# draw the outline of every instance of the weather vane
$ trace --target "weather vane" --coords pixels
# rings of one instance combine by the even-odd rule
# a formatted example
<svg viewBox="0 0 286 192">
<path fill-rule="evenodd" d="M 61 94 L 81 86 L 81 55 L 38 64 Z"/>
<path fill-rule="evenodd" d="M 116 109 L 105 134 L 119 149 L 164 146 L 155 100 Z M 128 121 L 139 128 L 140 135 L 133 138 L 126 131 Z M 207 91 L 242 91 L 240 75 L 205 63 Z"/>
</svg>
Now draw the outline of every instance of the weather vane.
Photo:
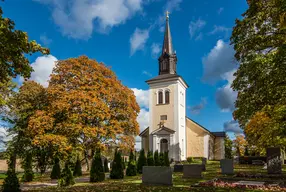
<svg viewBox="0 0 286 192">
<path fill-rule="evenodd" d="M 170 18 L 169 17 L 170 12 L 168 11 L 166 11 L 166 18 Z"/>
</svg>

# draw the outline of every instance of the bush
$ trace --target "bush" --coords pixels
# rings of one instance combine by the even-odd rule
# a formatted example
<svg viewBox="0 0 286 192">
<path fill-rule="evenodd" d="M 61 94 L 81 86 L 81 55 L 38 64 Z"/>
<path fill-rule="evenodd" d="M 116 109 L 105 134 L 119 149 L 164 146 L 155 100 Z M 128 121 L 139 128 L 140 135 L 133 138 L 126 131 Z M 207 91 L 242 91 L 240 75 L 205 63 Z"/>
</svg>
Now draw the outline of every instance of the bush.
<svg viewBox="0 0 286 192">
<path fill-rule="evenodd" d="M 147 160 L 146 158 L 144 149 L 141 149 L 137 165 L 137 172 L 141 174 L 142 172 L 143 166 L 146 166 L 147 164 Z"/>
<path fill-rule="evenodd" d="M 150 166 L 154 166 L 154 162 L 153 153 L 152 151 L 148 151 L 147 158 L 147 165 Z"/>
<path fill-rule="evenodd" d="M 189 163 L 193 163 L 194 161 L 193 157 L 187 157 L 187 162 Z"/>
<path fill-rule="evenodd" d="M 105 180 L 105 176 L 103 167 L 102 162 L 100 150 L 99 148 L 97 151 L 96 149 L 96 152 L 92 161 L 92 164 L 90 172 L 90 182 L 100 182 Z"/>
<path fill-rule="evenodd" d="M 10 168 L 9 168 L 6 174 L 7 176 L 4 180 L 3 186 L 2 187 L 2 191 L 5 192 L 20 192 L 21 190 L 20 191 L 20 186 L 19 181 L 15 172 L 15 170 L 14 170 Z"/>
<path fill-rule="evenodd" d="M 54 159 L 54 163 L 50 177 L 52 179 L 59 179 L 61 175 L 60 161 L 58 157 L 57 157 Z"/>
<path fill-rule="evenodd" d="M 34 178 L 34 174 L 32 166 L 32 154 L 30 153 L 28 153 L 25 158 L 24 161 L 23 167 L 24 169 L 24 175 L 22 177 L 22 181 L 25 182 L 29 182 L 33 180 Z"/>
<path fill-rule="evenodd" d="M 123 179 L 124 177 L 124 172 L 122 162 L 121 152 L 116 150 L 115 151 L 114 159 L 112 163 L 112 168 L 110 174 L 110 178 L 113 179 Z"/>
<path fill-rule="evenodd" d="M 73 175 L 76 177 L 82 176 L 82 165 L 79 157 L 77 157 L 77 159 L 74 169 Z"/>
<path fill-rule="evenodd" d="M 159 166 L 165 166 L 164 155 L 164 153 L 160 152 L 159 157 Z"/>
<path fill-rule="evenodd" d="M 267 157 L 265 156 L 240 156 L 239 159 L 239 164 L 252 164 L 252 161 L 255 160 L 261 160 L 265 162 L 267 162 Z"/>
<path fill-rule="evenodd" d="M 126 175 L 129 176 L 136 176 L 137 172 L 136 171 L 136 160 L 135 162 L 133 152 L 131 149 L 130 153 L 128 165 L 126 172 Z"/>
<path fill-rule="evenodd" d="M 60 187 L 67 186 L 69 186 L 75 184 L 75 183 L 74 179 L 73 174 L 70 168 L 69 162 L 67 162 L 66 161 L 65 166 L 61 174 L 60 178 L 58 182 Z"/>
<path fill-rule="evenodd" d="M 164 152 L 164 166 L 165 166 L 169 167 L 170 165 L 169 156 L 168 155 L 168 151 L 166 152 Z"/>
<path fill-rule="evenodd" d="M 107 158 L 105 158 L 104 161 L 104 172 L 109 172 L 109 170 Z"/>
<path fill-rule="evenodd" d="M 160 166 L 159 155 L 159 154 L 157 149 L 154 154 L 154 165 L 156 166 Z"/>
</svg>

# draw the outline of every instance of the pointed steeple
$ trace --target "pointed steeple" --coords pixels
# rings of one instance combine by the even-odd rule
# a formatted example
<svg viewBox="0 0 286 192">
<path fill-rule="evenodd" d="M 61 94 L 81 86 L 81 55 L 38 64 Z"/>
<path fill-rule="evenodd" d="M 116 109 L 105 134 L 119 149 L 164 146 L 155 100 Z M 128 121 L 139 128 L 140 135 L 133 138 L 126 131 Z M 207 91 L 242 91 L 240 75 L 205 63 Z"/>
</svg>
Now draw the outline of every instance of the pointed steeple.
<svg viewBox="0 0 286 192">
<path fill-rule="evenodd" d="M 162 56 L 165 53 L 169 54 L 173 54 L 173 50 L 172 41 L 170 29 L 169 22 L 169 13 L 167 10 L 166 15 L 166 24 L 165 29 L 164 40 L 162 50 Z"/>
<path fill-rule="evenodd" d="M 166 15 L 166 24 L 164 38 L 161 56 L 159 58 L 159 75 L 168 74 L 176 74 L 177 57 L 176 54 L 173 49 L 172 41 L 169 23 L 169 13 L 167 10 Z"/>
</svg>

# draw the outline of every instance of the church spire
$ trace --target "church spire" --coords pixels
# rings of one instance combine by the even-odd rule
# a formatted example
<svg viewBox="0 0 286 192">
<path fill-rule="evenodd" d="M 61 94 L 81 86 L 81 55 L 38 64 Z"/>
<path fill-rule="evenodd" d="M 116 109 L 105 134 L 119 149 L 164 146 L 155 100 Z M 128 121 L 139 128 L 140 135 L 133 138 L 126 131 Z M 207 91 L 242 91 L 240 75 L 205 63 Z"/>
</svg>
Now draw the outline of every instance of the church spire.
<svg viewBox="0 0 286 192">
<path fill-rule="evenodd" d="M 172 41 L 170 29 L 169 22 L 169 13 L 167 10 L 166 15 L 166 24 L 165 29 L 164 40 L 162 50 L 162 54 L 166 53 L 169 54 L 173 54 L 173 50 Z"/>
<path fill-rule="evenodd" d="M 164 38 L 161 56 L 159 58 L 159 75 L 168 74 L 176 74 L 177 57 L 176 54 L 173 49 L 172 41 L 169 23 L 169 13 L 167 10 L 166 15 L 166 24 Z"/>
</svg>

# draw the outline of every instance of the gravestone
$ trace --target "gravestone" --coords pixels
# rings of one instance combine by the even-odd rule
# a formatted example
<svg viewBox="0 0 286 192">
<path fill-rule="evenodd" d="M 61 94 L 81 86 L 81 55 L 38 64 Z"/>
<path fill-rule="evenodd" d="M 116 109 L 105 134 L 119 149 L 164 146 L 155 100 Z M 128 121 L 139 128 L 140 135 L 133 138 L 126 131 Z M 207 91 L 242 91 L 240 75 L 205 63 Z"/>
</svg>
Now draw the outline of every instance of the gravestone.
<svg viewBox="0 0 286 192">
<path fill-rule="evenodd" d="M 233 160 L 231 159 L 224 159 L 220 160 L 221 173 L 224 174 L 234 174 L 234 169 Z"/>
<path fill-rule="evenodd" d="M 267 148 L 267 170 L 268 174 L 281 174 L 282 172 L 282 163 L 281 152 L 281 148 Z"/>
<path fill-rule="evenodd" d="M 171 167 L 155 166 L 143 166 L 142 181 L 143 184 L 150 185 L 172 185 L 172 172 Z"/>
<path fill-rule="evenodd" d="M 174 167 L 174 172 L 183 172 L 183 165 L 181 164 L 175 164 Z"/>
<path fill-rule="evenodd" d="M 201 178 L 202 176 L 203 165 L 199 164 L 186 164 L 188 165 L 183 165 L 183 178 Z"/>
<path fill-rule="evenodd" d="M 207 158 L 204 158 L 203 156 L 202 161 L 202 170 L 205 171 L 206 171 Z"/>
</svg>

